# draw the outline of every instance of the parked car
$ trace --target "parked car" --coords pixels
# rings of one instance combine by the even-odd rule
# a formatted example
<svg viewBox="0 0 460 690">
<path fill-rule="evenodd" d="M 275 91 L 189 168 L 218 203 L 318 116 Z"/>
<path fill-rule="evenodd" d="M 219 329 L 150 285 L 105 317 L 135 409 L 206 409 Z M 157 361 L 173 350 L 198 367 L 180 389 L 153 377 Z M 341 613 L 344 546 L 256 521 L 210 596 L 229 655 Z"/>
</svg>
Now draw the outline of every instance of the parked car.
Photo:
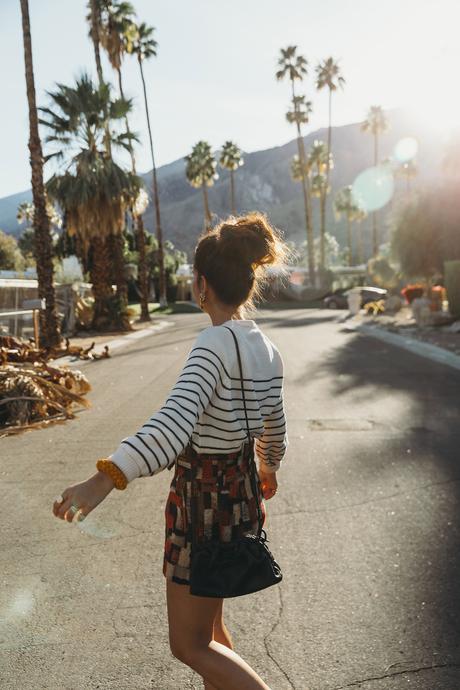
<svg viewBox="0 0 460 690">
<path fill-rule="evenodd" d="M 359 289 L 361 293 L 361 307 L 368 303 L 382 299 L 386 299 L 388 292 L 386 289 L 379 288 L 371 286 L 358 286 L 358 287 L 345 290 L 338 290 L 324 298 L 323 303 L 326 308 L 333 309 L 348 309 L 348 295 L 350 291 Z"/>
</svg>

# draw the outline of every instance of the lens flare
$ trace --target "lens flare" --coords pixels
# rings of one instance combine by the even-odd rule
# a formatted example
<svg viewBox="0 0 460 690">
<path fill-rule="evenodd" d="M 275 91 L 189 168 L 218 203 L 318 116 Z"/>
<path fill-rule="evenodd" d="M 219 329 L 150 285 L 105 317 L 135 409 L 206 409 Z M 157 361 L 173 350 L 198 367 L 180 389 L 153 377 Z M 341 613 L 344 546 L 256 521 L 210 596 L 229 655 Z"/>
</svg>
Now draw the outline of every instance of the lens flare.
<svg viewBox="0 0 460 690">
<path fill-rule="evenodd" d="M 369 168 L 365 170 L 358 175 L 353 183 L 352 188 L 353 195 L 359 205 L 367 212 L 375 211 L 382 208 L 389 202 L 393 195 L 394 189 L 394 181 L 390 164 L 383 164 L 378 166 Z"/>
<path fill-rule="evenodd" d="M 415 158 L 418 151 L 418 143 L 416 139 L 412 137 L 407 137 L 400 140 L 396 145 L 393 152 L 394 157 L 397 161 L 401 163 L 405 163 L 410 161 Z"/>
</svg>

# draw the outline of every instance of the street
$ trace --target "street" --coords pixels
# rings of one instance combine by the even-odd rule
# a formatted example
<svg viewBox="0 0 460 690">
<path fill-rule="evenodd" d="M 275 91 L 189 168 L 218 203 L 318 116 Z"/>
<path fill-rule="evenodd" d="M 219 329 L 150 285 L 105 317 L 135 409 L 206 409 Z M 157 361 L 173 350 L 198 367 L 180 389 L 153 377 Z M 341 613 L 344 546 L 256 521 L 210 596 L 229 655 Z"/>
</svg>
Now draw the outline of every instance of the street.
<svg viewBox="0 0 460 690">
<path fill-rule="evenodd" d="M 290 446 L 278 475 L 278 494 L 266 503 L 269 546 L 283 569 L 283 583 L 254 594 L 224 601 L 225 618 L 237 651 L 274 690 L 401 690 L 458 690 L 460 686 L 460 415 L 460 372 L 350 330 L 340 310 L 264 310 L 255 320 L 280 349 L 285 363 L 285 397 Z M 0 440 L 1 505 L 0 682 L 1 690 L 189 690 L 203 688 L 199 677 L 170 654 L 162 563 L 165 504 L 172 471 L 134 482 L 124 491 L 115 491 L 79 526 L 57 520 L 51 512 L 53 500 L 62 490 L 95 472 L 95 460 L 114 451 L 122 438 L 135 432 L 164 401 L 198 332 L 209 323 L 205 315 L 186 314 L 169 317 L 175 324 L 82 369 L 92 384 L 91 409 L 79 412 L 72 421 Z"/>
</svg>

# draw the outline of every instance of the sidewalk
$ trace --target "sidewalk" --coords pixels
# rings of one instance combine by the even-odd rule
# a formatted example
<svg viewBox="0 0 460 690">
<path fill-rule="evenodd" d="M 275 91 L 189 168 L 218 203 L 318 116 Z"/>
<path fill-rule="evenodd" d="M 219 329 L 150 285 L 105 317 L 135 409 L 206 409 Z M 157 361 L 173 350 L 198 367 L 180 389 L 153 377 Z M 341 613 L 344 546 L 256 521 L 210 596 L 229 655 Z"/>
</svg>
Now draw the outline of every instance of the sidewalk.
<svg viewBox="0 0 460 690">
<path fill-rule="evenodd" d="M 109 356 L 114 351 L 126 347 L 134 341 L 141 339 L 153 333 L 161 331 L 168 327 L 173 326 L 175 322 L 168 319 L 154 319 L 147 325 L 141 322 L 134 322 L 132 325 L 135 330 L 125 333 L 117 332 L 101 334 L 97 332 L 93 334 L 81 331 L 79 335 L 70 337 L 70 344 L 84 347 L 89 347 L 93 342 L 95 343 L 94 352 L 98 354 L 102 353 L 105 347 L 108 346 Z M 85 365 L 90 362 L 99 361 L 91 359 L 80 359 L 79 357 L 66 355 L 53 360 L 53 364 L 77 366 L 80 367 Z"/>
<path fill-rule="evenodd" d="M 422 341 L 414 337 L 389 331 L 385 327 L 374 322 L 370 323 L 364 323 L 350 317 L 351 318 L 341 318 L 339 321 L 345 324 L 347 329 L 356 331 L 375 338 L 387 343 L 406 350 L 435 362 L 460 370 L 460 356 L 454 352 L 434 344 Z"/>
</svg>

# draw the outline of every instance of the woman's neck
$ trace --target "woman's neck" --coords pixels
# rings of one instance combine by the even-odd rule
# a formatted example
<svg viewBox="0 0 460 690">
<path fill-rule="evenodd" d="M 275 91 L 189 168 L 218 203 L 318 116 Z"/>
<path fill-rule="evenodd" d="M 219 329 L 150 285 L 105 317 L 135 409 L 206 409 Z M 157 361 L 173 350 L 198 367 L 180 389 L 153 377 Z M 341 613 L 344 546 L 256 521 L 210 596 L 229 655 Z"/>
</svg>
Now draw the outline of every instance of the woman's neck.
<svg viewBox="0 0 460 690">
<path fill-rule="evenodd" d="M 216 307 L 208 311 L 208 314 L 211 320 L 213 326 L 221 325 L 227 321 L 232 320 L 239 320 L 243 319 L 242 311 L 240 307 L 236 311 L 231 309 L 224 309 Z"/>
</svg>

